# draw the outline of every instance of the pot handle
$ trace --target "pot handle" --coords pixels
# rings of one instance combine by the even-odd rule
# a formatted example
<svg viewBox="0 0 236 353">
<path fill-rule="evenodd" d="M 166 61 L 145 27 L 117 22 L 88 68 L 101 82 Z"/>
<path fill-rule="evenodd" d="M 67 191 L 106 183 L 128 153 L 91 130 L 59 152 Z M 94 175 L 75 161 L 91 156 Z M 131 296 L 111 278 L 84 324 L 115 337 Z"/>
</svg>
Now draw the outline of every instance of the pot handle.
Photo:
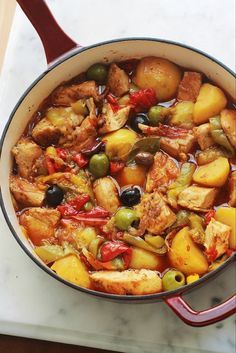
<svg viewBox="0 0 236 353">
<path fill-rule="evenodd" d="M 172 310 L 187 324 L 192 326 L 201 327 L 209 325 L 215 323 L 228 317 L 236 312 L 236 294 L 224 302 L 218 305 L 213 307 L 213 308 L 202 311 L 196 311 L 191 308 L 182 297 L 181 295 L 177 295 L 177 296 L 165 299 L 165 301 Z"/>
<path fill-rule="evenodd" d="M 16 0 L 36 30 L 41 39 L 44 49 L 46 55 L 47 63 L 50 64 L 57 59 L 62 55 L 75 48 L 80 46 L 75 42 L 63 31 L 54 18 L 45 1 L 43 0 Z"/>
</svg>

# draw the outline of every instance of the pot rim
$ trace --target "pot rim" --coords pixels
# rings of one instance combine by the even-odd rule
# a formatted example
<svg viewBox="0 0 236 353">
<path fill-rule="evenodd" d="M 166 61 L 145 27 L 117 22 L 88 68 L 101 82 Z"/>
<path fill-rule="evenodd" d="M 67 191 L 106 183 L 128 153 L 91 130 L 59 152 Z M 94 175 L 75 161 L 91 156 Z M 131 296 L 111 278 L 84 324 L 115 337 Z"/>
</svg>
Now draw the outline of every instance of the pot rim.
<svg viewBox="0 0 236 353">
<path fill-rule="evenodd" d="M 141 301 L 145 302 L 156 301 L 161 299 L 175 296 L 186 292 L 199 285 L 218 274 L 222 270 L 228 266 L 234 259 L 236 253 L 233 253 L 227 260 L 214 270 L 206 274 L 195 282 L 186 285 L 178 289 L 170 291 L 144 295 L 120 295 L 101 292 L 81 287 L 60 277 L 48 267 L 42 264 L 27 248 L 23 243 L 12 225 L 7 213 L 4 203 L 2 192 L 0 189 L 0 205 L 7 224 L 13 236 L 23 250 L 33 261 L 38 266 L 49 275 L 64 284 L 74 289 L 93 296 L 122 302 L 134 302 Z M 164 43 L 188 49 L 199 54 L 216 63 L 233 76 L 235 77 L 235 73 L 224 64 L 210 55 L 200 50 L 185 44 L 170 40 L 150 37 L 128 37 L 126 38 L 121 38 L 104 41 L 84 47 L 79 47 L 70 51 L 66 54 L 60 57 L 41 74 L 34 80 L 21 96 L 13 109 L 3 130 L 0 142 L 0 158 L 1 160 L 2 150 L 7 132 L 10 125 L 18 108 L 22 102 L 35 85 L 40 81 L 51 71 L 65 61 L 80 53 L 103 45 L 122 42 L 137 41 L 147 41 Z"/>
</svg>

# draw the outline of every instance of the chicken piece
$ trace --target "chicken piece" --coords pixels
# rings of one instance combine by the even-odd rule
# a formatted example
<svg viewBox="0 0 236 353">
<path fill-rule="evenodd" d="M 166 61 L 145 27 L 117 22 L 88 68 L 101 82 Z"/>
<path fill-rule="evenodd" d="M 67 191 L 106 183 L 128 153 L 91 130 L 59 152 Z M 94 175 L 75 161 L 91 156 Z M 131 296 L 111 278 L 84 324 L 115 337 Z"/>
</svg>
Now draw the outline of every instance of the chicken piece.
<svg viewBox="0 0 236 353">
<path fill-rule="evenodd" d="M 26 230 L 27 234 L 30 238 L 34 245 L 38 246 L 43 244 L 45 240 L 49 240 L 53 238 L 55 233 L 55 228 L 59 221 L 61 216 L 59 211 L 52 209 L 40 208 L 36 207 L 27 210 L 20 215 L 20 223 Z"/>
<path fill-rule="evenodd" d="M 10 189 L 16 201 L 25 207 L 34 206 L 41 206 L 44 199 L 45 195 L 44 191 L 40 190 L 36 185 L 31 183 L 27 180 L 21 178 L 17 176 L 11 175 L 10 178 Z"/>
<path fill-rule="evenodd" d="M 39 121 L 32 131 L 32 136 L 33 138 L 39 145 L 44 146 L 57 145 L 62 134 L 59 128 L 53 125 L 48 119 L 44 118 L 40 121 Z"/>
<path fill-rule="evenodd" d="M 114 112 L 110 104 L 106 102 L 103 106 L 102 113 L 99 119 L 99 123 L 102 124 L 98 131 L 101 134 L 109 133 L 110 132 L 115 131 L 123 127 L 126 123 L 128 119 L 130 108 L 130 106 L 125 107 L 118 110 L 118 111 Z"/>
<path fill-rule="evenodd" d="M 161 150 L 162 148 L 165 152 L 178 159 L 181 158 L 189 153 L 193 148 L 196 142 L 196 138 L 195 137 L 192 133 L 188 133 L 183 137 L 173 139 L 166 137 L 161 137 L 160 144 Z"/>
<path fill-rule="evenodd" d="M 229 181 L 229 205 L 232 207 L 236 207 L 236 171 L 233 171 L 231 175 Z"/>
<path fill-rule="evenodd" d="M 97 132 L 96 128 L 98 121 L 96 114 L 96 109 L 93 98 L 91 98 L 85 101 L 89 110 L 89 115 L 85 118 L 80 126 L 75 129 L 71 141 L 67 141 L 67 143 L 63 146 L 68 147 L 69 147 L 73 146 L 73 150 L 79 152 L 81 151 L 81 149 L 85 148 L 93 143 L 93 142 L 97 136 Z"/>
<path fill-rule="evenodd" d="M 205 212 L 207 211 L 213 206 L 215 198 L 217 194 L 217 189 L 215 188 L 207 188 L 193 185 L 188 187 L 179 194 L 178 199 L 178 204 L 183 207 L 193 210 Z"/>
<path fill-rule="evenodd" d="M 80 84 L 76 84 L 69 86 L 61 86 L 56 89 L 52 95 L 52 104 L 56 106 L 70 106 L 71 104 L 79 99 L 92 97 L 97 103 L 103 96 L 99 96 L 96 85 L 95 81 L 86 81 Z"/>
<path fill-rule="evenodd" d="M 194 72 L 184 72 L 184 76 L 179 85 L 177 96 L 177 99 L 181 101 L 190 101 L 195 102 L 200 90 L 200 88 L 202 84 L 202 76 L 200 73 Z"/>
<path fill-rule="evenodd" d="M 137 235 L 143 235 L 145 231 L 149 231 L 151 233 L 155 234 L 159 234 L 172 225 L 176 220 L 176 216 L 174 212 L 168 207 L 160 194 L 156 191 L 150 194 L 144 194 L 141 199 L 141 203 L 136 206 L 137 215 L 140 217 L 140 221 L 138 229 Z"/>
<path fill-rule="evenodd" d="M 164 187 L 174 180 L 175 180 L 179 172 L 179 169 L 174 161 L 167 155 L 162 152 L 157 152 L 154 157 L 154 161 L 148 172 L 147 177 L 146 186 L 146 190 L 147 192 L 151 192 L 155 189 L 159 187 Z"/>
<path fill-rule="evenodd" d="M 211 130 L 209 122 L 204 124 L 200 125 L 199 126 L 194 128 L 193 130 L 198 143 L 202 151 L 214 145 L 215 143 L 211 135 Z"/>
<path fill-rule="evenodd" d="M 236 110 L 234 110 L 224 109 L 221 113 L 221 114 L 220 118 L 222 127 L 231 144 L 236 148 Z"/>
<path fill-rule="evenodd" d="M 105 178 L 100 178 L 95 181 L 93 185 L 93 189 L 95 196 L 98 205 L 102 207 L 106 210 L 112 213 L 116 212 L 116 211 L 120 205 L 120 199 L 119 201 L 118 191 L 116 186 L 112 179 L 107 177 L 103 177 Z"/>
<path fill-rule="evenodd" d="M 204 245 L 206 249 L 206 254 L 208 258 L 209 261 L 211 262 L 225 253 L 229 247 L 229 238 L 231 230 L 231 227 L 215 220 L 213 217 L 210 222 L 207 226 L 205 232 L 205 238 Z"/>
<path fill-rule="evenodd" d="M 12 150 L 12 154 L 14 155 L 16 163 L 18 168 L 18 172 L 21 177 L 28 179 L 33 173 L 33 167 L 35 162 L 42 154 L 42 149 L 35 143 L 28 138 L 21 138 L 18 142 L 13 148 Z"/>
<path fill-rule="evenodd" d="M 95 272 L 90 275 L 94 288 L 97 290 L 109 293 L 117 294 L 122 295 L 128 294 L 137 295 L 142 295 L 156 293 L 161 292 L 162 288 L 162 281 L 157 271 L 149 270 L 145 269 L 137 270 L 131 269 L 120 272 L 118 271 L 101 271 Z"/>
<path fill-rule="evenodd" d="M 119 97 L 123 95 L 129 91 L 129 78 L 125 71 L 119 68 L 116 64 L 112 63 L 109 68 L 108 75 L 107 84 L 110 89 L 110 90 L 114 95 Z"/>
</svg>

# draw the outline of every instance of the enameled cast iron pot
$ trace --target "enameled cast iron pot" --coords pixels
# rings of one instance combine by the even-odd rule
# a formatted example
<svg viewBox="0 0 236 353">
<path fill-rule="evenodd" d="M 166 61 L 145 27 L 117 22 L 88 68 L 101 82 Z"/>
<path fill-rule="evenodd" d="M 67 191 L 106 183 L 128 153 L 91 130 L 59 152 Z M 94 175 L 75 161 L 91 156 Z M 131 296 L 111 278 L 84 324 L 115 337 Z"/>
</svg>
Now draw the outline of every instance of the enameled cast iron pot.
<svg viewBox="0 0 236 353">
<path fill-rule="evenodd" d="M 163 299 L 174 312 L 186 323 L 193 326 L 203 326 L 214 323 L 227 317 L 236 312 L 236 296 L 231 297 L 221 304 L 204 311 L 195 311 L 182 299 L 182 294 L 207 281 L 222 271 L 236 260 L 236 254 L 232 254 L 230 258 L 218 268 L 197 281 L 177 290 L 144 296 L 116 295 L 98 292 L 80 287 L 66 281 L 59 277 L 39 259 L 22 233 L 11 200 L 8 181 L 12 166 L 11 150 L 23 132 L 28 121 L 41 102 L 62 82 L 68 80 L 87 69 L 92 63 L 118 61 L 136 57 L 153 56 L 164 57 L 183 67 L 203 72 L 214 82 L 224 89 L 235 99 L 235 76 L 233 72 L 215 59 L 193 48 L 172 41 L 149 38 L 133 38 L 113 40 L 86 47 L 82 47 L 76 43 L 65 34 L 55 21 L 44 0 L 18 0 L 19 4 L 37 31 L 42 41 L 45 51 L 48 65 L 48 69 L 32 83 L 16 105 L 9 119 L 2 136 L 1 143 L 1 159 L 0 178 L 2 182 L 1 189 L 1 205 L 5 219 L 12 233 L 19 244 L 31 259 L 41 268 L 53 277 L 74 289 L 103 298 L 116 301 L 142 303 L 153 302 Z"/>
</svg>

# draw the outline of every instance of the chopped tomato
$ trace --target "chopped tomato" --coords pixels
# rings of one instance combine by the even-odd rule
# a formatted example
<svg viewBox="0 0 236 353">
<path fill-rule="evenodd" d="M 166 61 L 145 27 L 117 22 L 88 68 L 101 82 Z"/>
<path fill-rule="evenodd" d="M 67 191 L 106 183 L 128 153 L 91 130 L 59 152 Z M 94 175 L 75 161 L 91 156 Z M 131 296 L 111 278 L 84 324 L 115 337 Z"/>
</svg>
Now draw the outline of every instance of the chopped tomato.
<svg viewBox="0 0 236 353">
<path fill-rule="evenodd" d="M 211 210 L 205 214 L 205 223 L 207 226 L 210 222 L 212 218 L 214 218 L 216 212 L 215 210 Z"/>
<path fill-rule="evenodd" d="M 123 169 L 125 165 L 123 162 L 112 162 L 111 160 L 110 165 L 110 173 L 113 175 L 117 173 Z"/>
<path fill-rule="evenodd" d="M 141 112 L 139 111 L 147 110 L 151 107 L 155 105 L 157 102 L 157 98 L 154 89 L 150 88 L 146 89 L 140 90 L 139 91 L 131 93 L 130 95 L 130 99 L 129 104 L 134 108 L 136 112 Z"/>
<path fill-rule="evenodd" d="M 68 151 L 66 149 L 62 148 L 56 148 L 56 150 L 58 157 L 59 157 L 64 160 L 66 160 L 66 159 L 68 156 Z"/>
<path fill-rule="evenodd" d="M 84 204 L 90 200 L 90 196 L 86 194 L 82 194 L 84 195 L 79 195 L 75 198 L 68 202 L 63 205 L 59 205 L 57 208 L 58 211 L 65 217 L 69 217 L 77 215 L 80 210 L 84 205 Z"/>
<path fill-rule="evenodd" d="M 214 262 L 216 259 L 218 255 L 218 253 L 215 245 L 213 245 L 213 246 L 209 248 L 209 249 L 205 251 L 205 253 L 207 257 L 210 262 Z"/>
</svg>

